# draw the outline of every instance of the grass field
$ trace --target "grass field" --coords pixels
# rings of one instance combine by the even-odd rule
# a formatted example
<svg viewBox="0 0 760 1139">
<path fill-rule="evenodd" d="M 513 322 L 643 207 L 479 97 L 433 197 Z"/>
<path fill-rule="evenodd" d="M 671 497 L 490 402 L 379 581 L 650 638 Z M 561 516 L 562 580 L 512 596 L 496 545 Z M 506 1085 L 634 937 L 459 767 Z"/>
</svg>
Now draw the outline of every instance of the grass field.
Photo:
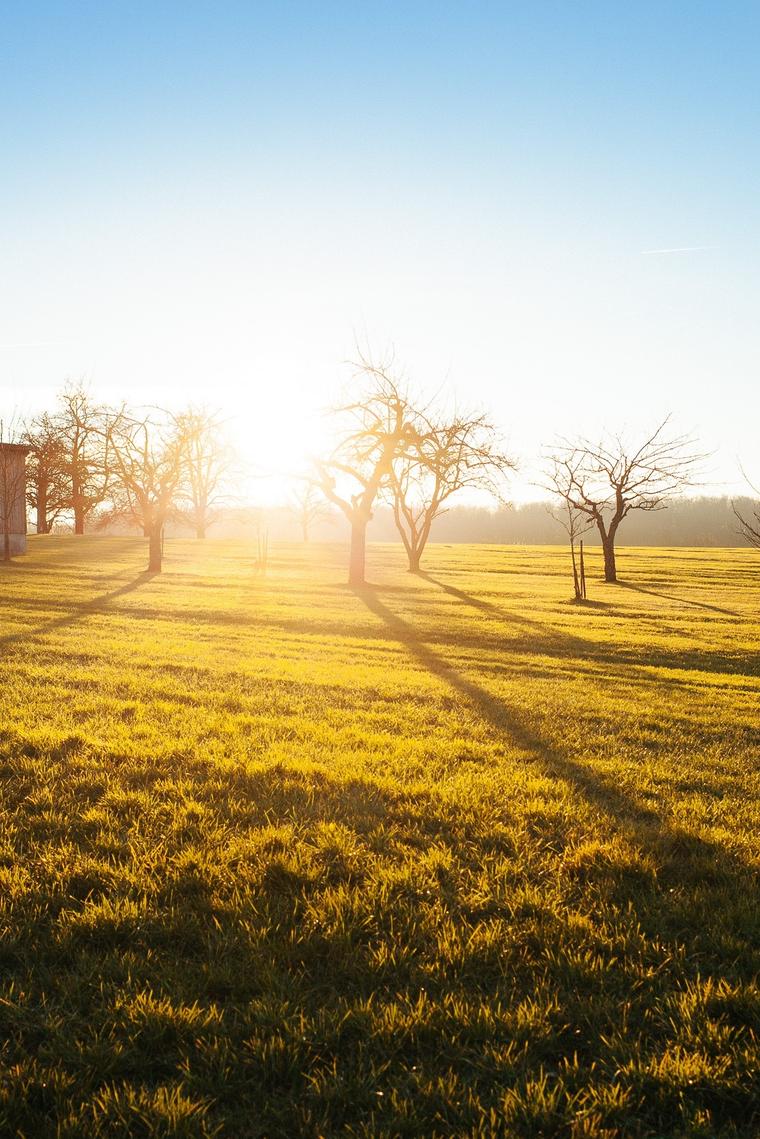
<svg viewBox="0 0 760 1139">
<path fill-rule="evenodd" d="M 619 586 L 602 585 L 594 563 L 587 607 L 572 605 L 566 553 L 559 549 L 433 546 L 420 579 L 406 574 L 400 547 L 370 548 L 371 587 L 357 593 L 343 585 L 345 552 L 339 547 L 275 547 L 266 579 L 253 574 L 253 548 L 238 543 L 169 542 L 165 574 L 148 578 L 141 540 L 31 538 L 29 555 L 0 571 L 0 1134 L 27 1136 L 568 1136 L 757 1136 L 760 1132 L 760 767 L 760 557 L 750 550 L 622 550 Z"/>
</svg>

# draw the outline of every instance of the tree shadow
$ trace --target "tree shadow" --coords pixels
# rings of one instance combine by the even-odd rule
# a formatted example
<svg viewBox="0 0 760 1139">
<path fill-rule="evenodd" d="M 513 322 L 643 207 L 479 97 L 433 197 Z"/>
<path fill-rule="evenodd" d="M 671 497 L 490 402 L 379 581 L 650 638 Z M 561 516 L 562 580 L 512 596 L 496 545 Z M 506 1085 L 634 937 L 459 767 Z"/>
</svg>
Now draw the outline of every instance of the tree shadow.
<svg viewBox="0 0 760 1139">
<path fill-rule="evenodd" d="M 642 667 L 694 670 L 705 673 L 716 673 L 747 676 L 756 676 L 760 670 L 760 657 L 756 654 L 748 654 L 741 660 L 723 655 L 707 655 L 698 651 L 670 653 L 651 650 L 643 654 L 633 651 L 622 654 L 601 643 L 547 628 L 546 624 L 505 610 L 498 606 L 475 597 L 420 570 L 419 576 L 466 604 L 505 620 L 521 625 L 540 634 L 538 641 L 523 647 L 522 651 L 572 650 L 585 661 L 608 664 L 617 663 Z M 621 587 L 713 610 L 724 615 L 739 617 L 734 611 L 674 597 L 618 581 Z M 570 599 L 567 605 L 596 612 L 615 609 L 612 603 L 587 599 L 580 601 Z M 456 642 L 472 644 L 472 638 Z"/>
<path fill-rule="evenodd" d="M 613 828 L 654 851 L 664 873 L 656 882 L 624 867 L 596 896 L 578 876 L 563 895 L 567 917 L 540 896 L 547 876 L 556 873 L 546 831 L 541 831 L 541 876 L 535 876 L 517 838 L 506 847 L 498 827 L 479 833 L 477 800 L 463 820 L 460 802 L 434 786 L 301 766 L 304 762 L 225 766 L 215 756 L 177 752 L 105 757 L 124 793 L 105 810 L 120 813 L 119 847 L 108 847 L 109 828 L 64 811 L 58 819 L 40 816 L 29 792 L 35 780 L 15 737 L 9 739 L 0 775 L 25 843 L 41 836 L 58 842 L 67 859 L 60 885 L 41 872 L 11 913 L 0 962 L 26 998 L 22 1016 L 5 1000 L 2 1012 L 15 1015 L 11 1057 L 47 1057 L 67 1039 L 58 1068 L 71 1083 L 51 1084 L 50 1102 L 63 1114 L 67 1085 L 90 1095 L 121 1071 L 133 1082 L 193 1078 L 223 1105 L 233 1086 L 247 1118 L 261 1118 L 268 1134 L 301 1134 L 294 1116 L 282 1127 L 269 1105 L 303 1097 L 304 1080 L 333 1060 L 357 1106 L 320 1105 L 331 1133 L 375 1119 L 361 1094 L 421 1098 L 418 1084 L 399 1080 L 398 1056 L 433 1082 L 445 1068 L 468 1082 L 471 1096 L 498 1111 L 497 1092 L 573 1058 L 581 1081 L 598 1084 L 597 1064 L 619 1062 L 607 1044 L 625 1014 L 638 1049 L 652 1069 L 681 1028 L 664 1018 L 689 979 L 725 975 L 753 987 L 757 926 L 740 924 L 754 895 L 751 871 L 723 847 L 690 833 L 541 737 L 526 716 L 461 672 L 369 588 L 352 591 L 390 637 L 431 674 L 463 697 L 496 736 L 519 746 L 528 766 L 557 780 L 603 816 L 599 832 Z M 723 1117 L 743 1126 L 753 1106 L 750 1082 L 742 1071 L 733 1084 L 712 1074 L 682 1085 L 667 1075 L 621 1076 L 639 1098 L 646 1133 L 673 1134 L 679 1107 L 713 1095 Z M 504 1020 L 469 1020 L 467 1000 L 490 1011 L 527 1002 L 548 977 L 558 1008 L 546 1012 L 552 1035 L 532 1027 L 522 1067 L 504 1067 Z M 509 880 L 471 899 L 448 879 L 445 863 L 432 861 L 418 874 L 419 857 L 441 844 L 453 849 L 456 862 L 479 874 L 494 853 L 519 868 L 531 884 L 529 908 L 512 908 Z M 197 1045 L 195 1027 L 153 1008 L 161 996 L 177 1008 L 214 1007 L 213 1048 Z M 133 975 L 151 993 L 135 1036 L 114 1015 Z M 43 632 L 103 611 L 151 577 L 146 573 L 37 630 Z M 581 945 L 596 960 L 602 936 L 613 939 L 614 957 L 592 975 L 578 965 L 579 915 L 589 936 Z M 64 795 L 70 792 L 67 740 L 55 755 L 38 755 Z M 438 1002 L 447 1016 L 407 1027 L 398 1007 Z M 367 1018 L 370 1004 L 389 1015 L 377 1021 L 380 1069 L 368 1069 L 363 1050 L 376 1025 Z M 415 1133 L 440 1132 L 440 1106 L 431 1099 Z M 468 949 L 455 960 L 447 956 L 443 934 L 454 925 Z M 24 1130 L 40 1134 L 49 1123 L 45 1099 Z M 475 1128 L 452 1112 L 444 1126 L 451 1135 Z M 388 869 L 380 891 L 367 849 Z M 719 933 L 703 931 L 703 913 L 720 914 Z M 159 852 L 155 874 L 145 872 L 147 842 Z M 637 971 L 641 928 L 653 938 Z M 175 815 L 170 845 L 165 843 L 166 810 Z M 748 997 L 735 1013 L 752 1018 L 754 1006 Z M 558 827 L 573 832 L 572 804 Z M 196 811 L 179 819 L 177 807 L 184 800 Z M 127 842 L 133 827 L 141 837 L 133 849 Z M 399 1130 L 411 1126 L 399 1109 Z M 732 1013 L 727 999 L 715 1015 Z"/>
<path fill-rule="evenodd" d="M 418 571 L 416 575 L 439 588 L 447 594 L 484 613 L 498 617 L 503 620 L 523 627 L 527 630 L 540 632 L 544 640 L 548 639 L 555 643 L 570 647 L 582 652 L 587 650 L 590 642 L 578 636 L 560 632 L 554 629 L 547 630 L 546 624 L 506 609 L 493 603 L 477 597 L 459 588 L 446 583 L 424 571 Z M 606 603 L 598 603 L 599 607 L 608 607 Z M 596 603 L 591 602 L 590 607 L 596 607 Z M 387 592 L 383 586 L 383 593 Z"/>
<path fill-rule="evenodd" d="M 707 861 L 720 865 L 725 873 L 734 876 L 739 872 L 749 875 L 749 868 L 728 853 L 724 848 L 697 836 L 666 820 L 655 810 L 638 802 L 617 783 L 613 783 L 586 765 L 575 760 L 540 736 L 517 710 L 473 680 L 465 676 L 423 640 L 413 626 L 390 610 L 373 591 L 356 589 L 355 594 L 375 616 L 382 621 L 398 642 L 428 671 L 467 699 L 471 706 L 494 731 L 519 748 L 548 777 L 561 779 L 565 784 L 637 841 L 649 847 L 688 849 L 692 851 L 700 865 Z"/>
<path fill-rule="evenodd" d="M 0 637 L 0 648 L 28 640 L 77 623 L 83 619 L 95 614 L 108 612 L 117 599 L 134 591 L 157 575 L 151 571 L 143 571 L 135 578 L 128 581 L 122 586 L 77 605 L 62 616 L 43 623 L 37 626 Z"/>
<path fill-rule="evenodd" d="M 740 618 L 746 615 L 721 607 L 703 602 L 687 599 L 653 590 L 625 581 L 619 581 L 615 584 L 621 587 L 632 591 L 677 602 L 681 604 L 691 606 L 723 615 Z"/>
<path fill-rule="evenodd" d="M 482 599 L 476 597 L 459 588 L 442 581 L 424 570 L 418 570 L 414 575 L 438 587 L 444 592 L 470 606 L 489 613 L 497 613 L 504 617 L 504 611 L 499 607 Z"/>
<path fill-rule="evenodd" d="M 618 787 L 606 787 L 591 779 L 582 767 L 563 756 L 525 724 L 515 711 L 476 682 L 464 676 L 448 661 L 431 648 L 419 635 L 412 625 L 390 610 L 373 591 L 365 588 L 353 591 L 370 611 L 382 621 L 393 635 L 421 665 L 467 699 L 483 719 L 499 732 L 507 735 L 533 760 L 539 762 L 548 774 L 564 778 L 583 789 L 585 796 L 605 810 L 611 810 L 620 817 L 628 815 L 649 822 L 655 819 L 654 811 L 633 805 Z"/>
</svg>

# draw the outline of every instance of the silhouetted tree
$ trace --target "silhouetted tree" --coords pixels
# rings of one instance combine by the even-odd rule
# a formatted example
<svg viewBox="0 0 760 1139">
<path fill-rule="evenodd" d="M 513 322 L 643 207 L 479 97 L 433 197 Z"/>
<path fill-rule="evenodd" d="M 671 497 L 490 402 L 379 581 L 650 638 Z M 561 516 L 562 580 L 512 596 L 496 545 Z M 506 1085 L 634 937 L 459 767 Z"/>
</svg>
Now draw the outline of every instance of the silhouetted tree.
<svg viewBox="0 0 760 1139">
<path fill-rule="evenodd" d="M 21 441 L 30 449 L 27 460 L 27 502 L 35 514 L 37 534 L 48 534 L 58 517 L 70 506 L 71 498 L 69 486 L 67 456 L 59 427 L 47 411 L 26 422 Z"/>
<path fill-rule="evenodd" d="M 57 437 L 61 443 L 66 485 L 66 506 L 73 513 L 74 533 L 80 535 L 84 533 L 86 522 L 94 510 L 107 499 L 112 472 L 108 452 L 111 434 L 106 428 L 107 420 L 114 417 L 105 407 L 96 403 L 80 383 L 66 386 L 58 397 L 58 407 L 51 417 Z"/>
<path fill-rule="evenodd" d="M 368 359 L 360 358 L 359 373 L 368 390 L 360 400 L 335 409 L 340 419 L 349 421 L 338 444 L 328 459 L 315 461 L 316 481 L 325 497 L 342 511 L 351 528 L 348 584 L 361 586 L 365 580 L 366 548 L 366 531 L 378 493 L 390 482 L 394 460 L 407 453 L 417 434 L 413 425 L 414 415 L 402 386 L 385 365 L 374 365 Z"/>
<path fill-rule="evenodd" d="M 309 532 L 312 526 L 321 521 L 332 521 L 332 513 L 315 483 L 311 480 L 305 480 L 304 484 L 293 491 L 288 509 L 299 525 L 304 543 L 309 542 Z"/>
<path fill-rule="evenodd" d="M 205 408 L 191 408 L 178 417 L 179 430 L 187 440 L 186 475 L 184 480 L 180 513 L 192 522 L 198 539 L 205 538 L 209 527 L 217 517 L 220 509 L 231 502 L 229 480 L 233 465 L 233 455 L 229 444 L 224 438 L 221 424 L 217 414 Z"/>
<path fill-rule="evenodd" d="M 598 530 L 603 550 L 605 581 L 617 581 L 615 542 L 620 523 L 633 510 L 651 511 L 663 508 L 669 497 L 692 482 L 697 466 L 706 456 L 693 452 L 694 440 L 689 435 L 665 436 L 669 416 L 640 444 L 631 448 L 618 436 L 612 436 L 595 444 L 583 439 L 574 442 L 562 441 L 550 457 L 546 486 L 574 510 L 588 517 Z"/>
<path fill-rule="evenodd" d="M 443 512 L 453 495 L 467 489 L 484 491 L 501 501 L 507 472 L 515 470 L 516 462 L 503 452 L 495 427 L 485 415 L 455 415 L 452 419 L 437 421 L 424 412 L 414 415 L 415 436 L 412 445 L 397 456 L 391 471 L 391 491 L 395 522 L 407 554 L 409 572 L 417 572 L 435 518 Z"/>
<path fill-rule="evenodd" d="M 584 596 L 582 579 L 579 569 L 576 554 L 576 543 L 581 537 L 593 524 L 590 518 L 585 514 L 577 510 L 565 499 L 559 508 L 549 510 L 550 516 L 560 523 L 567 534 L 570 547 L 575 601 L 581 601 Z"/>
<path fill-rule="evenodd" d="M 148 417 L 142 419 L 123 413 L 109 423 L 107 429 L 112 467 L 120 502 L 133 512 L 134 519 L 139 522 L 149 540 L 149 572 L 161 572 L 163 553 L 163 528 L 168 518 L 176 508 L 184 478 L 187 473 L 187 460 L 191 442 L 190 428 L 187 422 L 167 414 L 162 415 L 161 421 Z"/>
</svg>

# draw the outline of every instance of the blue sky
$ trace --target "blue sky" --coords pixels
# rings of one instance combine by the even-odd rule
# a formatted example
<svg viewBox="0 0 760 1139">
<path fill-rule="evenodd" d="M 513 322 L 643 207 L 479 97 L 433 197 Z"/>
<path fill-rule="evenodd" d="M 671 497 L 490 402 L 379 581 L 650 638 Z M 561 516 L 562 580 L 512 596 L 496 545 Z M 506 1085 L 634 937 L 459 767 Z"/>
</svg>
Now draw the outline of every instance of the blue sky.
<svg viewBox="0 0 760 1139">
<path fill-rule="evenodd" d="M 517 496 L 530 496 L 531 456 L 555 433 L 646 426 L 668 411 L 717 451 L 711 479 L 730 490 L 738 485 L 737 455 L 752 469 L 758 408 L 760 269 L 760 82 L 757 76 L 760 4 L 550 2 L 391 4 L 0 4 L 0 243 L 0 392 L 3 404 L 29 410 L 44 403 L 66 376 L 84 376 L 103 395 L 171 403 L 204 397 L 232 414 L 235 431 L 252 458 L 288 468 L 319 434 L 317 412 L 348 379 L 344 364 L 357 337 L 379 351 L 392 343 L 412 382 L 492 409 L 525 462 Z"/>
</svg>

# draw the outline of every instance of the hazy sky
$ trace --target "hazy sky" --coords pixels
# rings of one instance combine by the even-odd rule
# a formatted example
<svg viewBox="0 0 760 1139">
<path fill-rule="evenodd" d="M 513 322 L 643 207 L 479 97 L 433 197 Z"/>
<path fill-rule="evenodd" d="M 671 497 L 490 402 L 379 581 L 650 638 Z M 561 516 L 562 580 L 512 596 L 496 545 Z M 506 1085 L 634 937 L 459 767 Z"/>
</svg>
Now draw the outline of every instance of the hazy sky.
<svg viewBox="0 0 760 1139">
<path fill-rule="evenodd" d="M 379 351 L 391 343 L 412 382 L 491 409 L 526 464 L 515 497 L 530 497 L 531 455 L 557 431 L 594 433 L 604 426 L 648 426 L 668 411 L 715 449 L 712 481 L 730 491 L 738 485 L 737 455 L 758 476 L 760 340 L 760 3 L 655 2 L 384 3 L 17 3 L 0 3 L 1 248 L 0 385 L 3 407 L 30 410 L 45 403 L 64 377 L 85 377 L 105 396 L 180 405 L 190 397 L 224 407 L 251 458 L 288 467 L 314 438 L 313 414 L 340 390 L 356 337 Z"/>
</svg>

